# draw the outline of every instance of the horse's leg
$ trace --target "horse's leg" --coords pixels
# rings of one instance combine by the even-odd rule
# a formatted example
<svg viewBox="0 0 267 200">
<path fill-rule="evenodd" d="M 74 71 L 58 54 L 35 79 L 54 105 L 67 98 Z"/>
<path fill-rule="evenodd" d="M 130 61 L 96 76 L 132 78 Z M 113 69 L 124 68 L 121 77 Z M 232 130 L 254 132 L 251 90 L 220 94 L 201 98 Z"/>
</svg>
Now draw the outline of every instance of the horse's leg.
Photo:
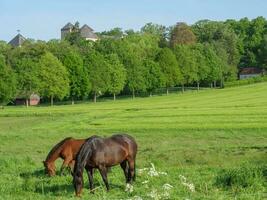
<svg viewBox="0 0 267 200">
<path fill-rule="evenodd" d="M 72 160 L 72 158 L 66 157 L 64 160 L 60 170 L 62 176 L 63 174 L 63 170 L 67 167 L 68 167 L 69 164 Z"/>
<path fill-rule="evenodd" d="M 121 168 L 123 169 L 126 181 L 127 183 L 128 177 L 128 173 L 127 164 L 127 160 L 125 160 L 121 163 L 120 164 Z"/>
<path fill-rule="evenodd" d="M 107 168 L 104 166 L 99 166 L 99 171 L 106 186 L 107 191 L 109 191 L 109 186 L 107 176 Z"/>
<path fill-rule="evenodd" d="M 71 174 L 72 175 L 73 175 L 75 163 L 75 160 L 72 160 L 69 164 L 68 166 L 70 170 Z"/>
<path fill-rule="evenodd" d="M 127 183 L 131 183 L 133 179 L 135 173 L 134 172 L 135 168 L 135 164 L 134 159 L 130 158 L 129 160 L 128 158 L 128 163 L 129 167 L 128 172 L 128 178 Z"/>
<path fill-rule="evenodd" d="M 136 179 L 136 159 L 134 159 L 134 172 L 133 181 L 137 180 Z"/>
<path fill-rule="evenodd" d="M 93 193 L 94 186 L 93 181 L 93 168 L 91 167 L 86 167 L 88 166 L 85 167 L 88 175 L 89 183 L 89 187 L 91 192 Z"/>
</svg>

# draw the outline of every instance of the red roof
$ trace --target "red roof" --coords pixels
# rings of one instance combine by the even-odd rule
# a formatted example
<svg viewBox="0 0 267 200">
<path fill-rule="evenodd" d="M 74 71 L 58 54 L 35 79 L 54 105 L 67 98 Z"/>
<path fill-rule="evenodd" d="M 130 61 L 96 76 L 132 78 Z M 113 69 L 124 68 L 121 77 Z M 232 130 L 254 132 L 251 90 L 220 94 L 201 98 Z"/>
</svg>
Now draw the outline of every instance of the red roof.
<svg viewBox="0 0 267 200">
<path fill-rule="evenodd" d="M 263 70 L 259 68 L 253 67 L 244 67 L 246 68 L 241 68 L 239 74 L 245 75 L 254 74 L 259 74 L 263 73 Z"/>
</svg>

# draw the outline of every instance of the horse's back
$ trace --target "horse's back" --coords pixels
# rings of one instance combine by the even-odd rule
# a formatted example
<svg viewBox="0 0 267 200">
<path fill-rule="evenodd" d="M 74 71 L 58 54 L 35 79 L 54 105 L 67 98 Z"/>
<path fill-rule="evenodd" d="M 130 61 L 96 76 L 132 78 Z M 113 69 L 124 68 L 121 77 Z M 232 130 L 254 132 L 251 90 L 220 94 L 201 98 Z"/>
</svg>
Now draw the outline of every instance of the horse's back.
<svg viewBox="0 0 267 200">
<path fill-rule="evenodd" d="M 137 154 L 137 149 L 138 147 L 136 142 L 134 138 L 131 136 L 127 134 L 116 134 L 112 136 L 111 135 L 110 139 L 114 140 L 125 147 L 126 148 L 127 148 L 128 153 L 133 155 L 135 158 L 136 152 Z"/>
</svg>

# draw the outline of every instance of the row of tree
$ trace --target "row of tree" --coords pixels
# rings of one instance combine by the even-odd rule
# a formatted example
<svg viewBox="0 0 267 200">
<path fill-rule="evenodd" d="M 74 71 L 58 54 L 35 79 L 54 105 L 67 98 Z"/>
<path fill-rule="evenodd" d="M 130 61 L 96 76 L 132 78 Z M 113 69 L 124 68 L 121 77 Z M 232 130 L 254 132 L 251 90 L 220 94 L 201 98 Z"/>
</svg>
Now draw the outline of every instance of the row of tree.
<svg viewBox="0 0 267 200">
<path fill-rule="evenodd" d="M 204 86 L 223 86 L 224 81 L 232 80 L 237 78 L 238 67 L 249 66 L 257 66 L 266 67 L 267 45 L 267 23 L 264 18 L 260 17 L 250 21 L 246 18 L 239 21 L 229 20 L 224 22 L 200 21 L 191 26 L 184 23 L 178 23 L 174 26 L 170 27 L 149 23 L 136 32 L 132 30 L 123 31 L 119 27 L 99 34 L 100 40 L 93 42 L 87 41 L 80 37 L 78 22 L 75 31 L 68 35 L 64 41 L 52 40 L 48 42 L 27 40 L 20 48 L 13 48 L 4 42 L 0 42 L 0 103 L 7 103 L 18 96 L 27 99 L 34 93 L 39 95 L 43 98 L 50 99 L 52 105 L 54 99 L 70 99 L 74 101 L 86 98 L 91 95 L 96 102 L 97 96 L 105 94 L 113 95 L 114 101 L 119 93 L 131 93 L 133 97 L 139 92 L 148 92 L 152 94 L 156 89 L 165 87 L 168 95 L 168 89 L 175 86 L 196 85 L 199 89 L 200 83 Z"/>
</svg>

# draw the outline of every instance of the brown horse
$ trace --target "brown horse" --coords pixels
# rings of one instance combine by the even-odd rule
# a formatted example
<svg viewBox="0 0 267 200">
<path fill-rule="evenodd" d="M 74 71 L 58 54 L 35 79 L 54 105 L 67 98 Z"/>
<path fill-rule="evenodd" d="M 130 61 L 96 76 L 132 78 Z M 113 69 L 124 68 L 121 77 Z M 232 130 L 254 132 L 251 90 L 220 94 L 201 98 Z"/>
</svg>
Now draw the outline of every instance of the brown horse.
<svg viewBox="0 0 267 200">
<path fill-rule="evenodd" d="M 87 139 L 85 143 L 82 146 L 76 158 L 73 175 L 73 182 L 75 190 L 77 196 L 80 196 L 83 186 L 83 171 L 85 167 L 88 175 L 89 181 L 89 186 L 91 191 L 93 191 L 93 169 L 96 168 L 98 169 L 106 186 L 107 191 L 109 191 L 109 186 L 107 176 L 107 171 L 109 167 L 120 164 L 121 168 L 123 169 L 127 184 L 129 184 L 135 180 L 135 163 L 137 151 L 137 144 L 132 136 L 124 134 L 114 135 L 108 138 L 101 138 L 97 136 L 93 136 Z"/>
<path fill-rule="evenodd" d="M 59 157 L 63 159 L 63 163 L 61 167 L 61 173 L 63 172 L 64 168 L 71 167 L 69 168 L 73 169 L 75 161 L 76 156 L 81 147 L 84 143 L 86 139 L 76 139 L 69 137 L 61 141 L 53 147 L 51 151 L 49 152 L 45 161 L 43 161 L 45 169 L 45 173 L 49 175 L 50 176 L 54 176 L 56 173 L 55 162 Z"/>
</svg>

